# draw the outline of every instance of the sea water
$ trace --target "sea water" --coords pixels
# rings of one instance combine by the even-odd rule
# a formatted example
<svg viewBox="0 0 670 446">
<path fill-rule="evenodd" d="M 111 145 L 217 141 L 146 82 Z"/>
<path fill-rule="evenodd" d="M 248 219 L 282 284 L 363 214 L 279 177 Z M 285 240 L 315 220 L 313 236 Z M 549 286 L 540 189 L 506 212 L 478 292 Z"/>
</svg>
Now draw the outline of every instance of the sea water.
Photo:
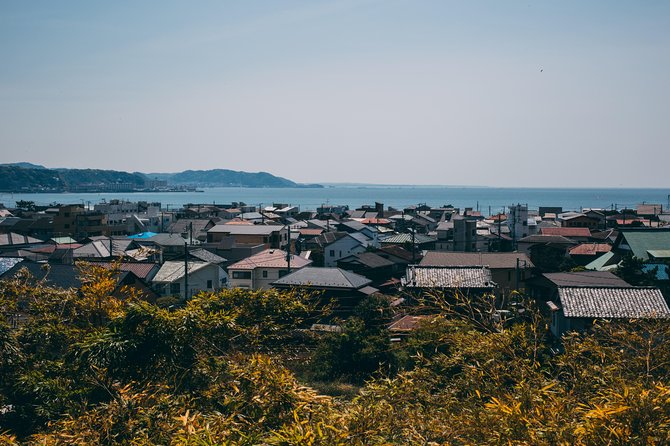
<svg viewBox="0 0 670 446">
<path fill-rule="evenodd" d="M 18 200 L 32 201 L 39 205 L 74 204 L 81 203 L 89 207 L 104 200 L 119 199 L 129 201 L 160 202 L 165 210 L 179 208 L 188 203 L 199 204 L 228 204 L 232 202 L 243 202 L 249 205 L 271 206 L 274 202 L 296 206 L 302 210 L 315 209 L 322 205 L 348 205 L 351 209 L 380 202 L 387 206 L 401 208 L 412 205 L 425 204 L 434 207 L 449 205 L 461 208 L 470 207 L 486 214 L 499 212 L 513 204 L 527 204 L 531 210 L 542 206 L 556 206 L 568 210 L 579 210 L 583 208 L 632 208 L 641 203 L 661 204 L 666 210 L 670 199 L 670 189 L 597 188 L 514 188 L 435 186 L 329 185 L 322 188 L 263 188 L 221 187 L 205 188 L 200 192 L 162 192 L 68 193 L 0 193 L 0 203 L 12 208 Z"/>
</svg>

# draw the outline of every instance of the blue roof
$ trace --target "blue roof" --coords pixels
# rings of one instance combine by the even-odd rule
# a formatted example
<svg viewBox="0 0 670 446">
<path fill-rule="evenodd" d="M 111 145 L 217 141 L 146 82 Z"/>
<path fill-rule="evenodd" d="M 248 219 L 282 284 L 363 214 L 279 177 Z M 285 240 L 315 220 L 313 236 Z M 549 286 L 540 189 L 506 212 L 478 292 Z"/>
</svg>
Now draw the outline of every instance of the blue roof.
<svg viewBox="0 0 670 446">
<path fill-rule="evenodd" d="M 128 238 L 135 239 L 145 239 L 153 237 L 159 234 L 152 232 L 144 232 L 142 233 L 136 234 L 128 236 Z"/>
<path fill-rule="evenodd" d="M 669 277 L 668 270 L 669 266 L 661 263 L 662 264 L 646 264 L 641 267 L 644 272 L 649 272 L 656 268 L 657 268 L 656 276 L 656 280 L 660 280 L 665 281 L 670 280 L 670 275 Z"/>
</svg>

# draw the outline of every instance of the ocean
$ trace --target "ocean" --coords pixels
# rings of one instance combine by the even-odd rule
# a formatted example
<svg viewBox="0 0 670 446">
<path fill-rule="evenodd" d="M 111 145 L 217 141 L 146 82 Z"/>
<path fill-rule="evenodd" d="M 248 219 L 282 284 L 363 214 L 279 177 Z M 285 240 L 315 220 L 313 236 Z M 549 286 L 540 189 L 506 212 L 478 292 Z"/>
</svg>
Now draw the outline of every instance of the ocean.
<svg viewBox="0 0 670 446">
<path fill-rule="evenodd" d="M 472 207 L 486 213 L 496 213 L 513 204 L 527 204 L 531 210 L 542 206 L 559 206 L 566 210 L 579 210 L 583 208 L 630 208 L 642 203 L 660 204 L 669 209 L 670 189 L 597 188 L 514 188 L 435 186 L 329 185 L 323 188 L 256 188 L 224 187 L 204 188 L 202 192 L 70 193 L 29 193 L 0 193 L 0 202 L 9 207 L 14 206 L 16 201 L 23 200 L 34 201 L 37 205 L 68 204 L 80 203 L 90 206 L 104 200 L 117 199 L 132 201 L 160 202 L 165 209 L 174 209 L 188 203 L 213 204 L 224 204 L 241 201 L 249 205 L 267 206 L 277 203 L 299 206 L 301 210 L 315 209 L 323 204 L 348 205 L 353 209 L 365 204 L 374 205 L 375 201 L 397 208 L 424 203 L 432 207 L 450 205 L 461 208 Z"/>
</svg>

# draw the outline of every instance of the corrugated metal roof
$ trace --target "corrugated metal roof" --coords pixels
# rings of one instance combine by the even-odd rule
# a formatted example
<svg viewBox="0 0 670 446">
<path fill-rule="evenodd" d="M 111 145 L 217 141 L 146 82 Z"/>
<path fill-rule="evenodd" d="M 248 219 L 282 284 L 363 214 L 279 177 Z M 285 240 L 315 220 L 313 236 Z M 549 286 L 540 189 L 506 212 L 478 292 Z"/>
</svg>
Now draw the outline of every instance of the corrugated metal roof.
<svg viewBox="0 0 670 446">
<path fill-rule="evenodd" d="M 664 259 L 670 258 L 670 249 L 656 249 L 654 250 L 648 250 L 647 253 L 652 257 L 659 259 L 663 258 Z"/>
<path fill-rule="evenodd" d="M 633 255 L 641 259 L 646 260 L 649 258 L 648 253 L 649 250 L 663 250 L 670 249 L 670 230 L 662 230 L 650 229 L 644 230 L 620 230 L 620 236 L 630 247 Z"/>
<path fill-rule="evenodd" d="M 410 265 L 407 269 L 404 285 L 410 288 L 449 288 L 453 289 L 466 288 L 492 288 L 496 285 L 492 280 L 490 268 L 484 267 L 427 267 L 415 265 Z"/>
<path fill-rule="evenodd" d="M 565 317 L 584 318 L 625 318 L 670 318 L 670 310 L 659 289 L 653 288 L 637 288 L 633 287 L 623 288 L 564 287 L 558 290 L 559 298 Z"/>
<path fill-rule="evenodd" d="M 620 288 L 632 286 L 619 277 L 608 271 L 582 271 L 580 272 L 571 272 L 545 273 L 544 277 L 552 282 L 559 287 L 579 286 L 582 287 L 615 287 Z"/>
<path fill-rule="evenodd" d="M 7 234 L 0 234 L 0 246 L 24 245 L 41 243 L 44 241 L 31 237 L 30 237 L 15 233 L 9 233 Z"/>
</svg>

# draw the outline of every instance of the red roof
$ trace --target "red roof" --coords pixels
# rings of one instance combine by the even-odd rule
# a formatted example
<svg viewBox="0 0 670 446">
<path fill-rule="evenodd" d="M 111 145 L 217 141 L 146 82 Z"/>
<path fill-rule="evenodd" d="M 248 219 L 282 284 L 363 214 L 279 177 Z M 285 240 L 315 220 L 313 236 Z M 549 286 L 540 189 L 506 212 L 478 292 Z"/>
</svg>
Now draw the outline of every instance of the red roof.
<svg viewBox="0 0 670 446">
<path fill-rule="evenodd" d="M 318 228 L 319 229 L 311 228 L 302 228 L 304 229 L 299 229 L 298 231 L 301 235 L 310 236 L 317 236 L 321 234 L 325 230 Z"/>
<path fill-rule="evenodd" d="M 596 255 L 609 252 L 612 248 L 612 246 L 606 243 L 584 243 L 574 247 L 569 250 L 570 255 Z"/>
<path fill-rule="evenodd" d="M 554 228 L 541 228 L 541 235 L 557 235 L 565 237 L 590 237 L 592 232 L 587 228 L 579 228 L 559 227 Z"/>
<path fill-rule="evenodd" d="M 382 225 L 389 224 L 392 222 L 388 219 L 382 218 L 366 218 L 360 221 L 363 224 Z"/>
</svg>

